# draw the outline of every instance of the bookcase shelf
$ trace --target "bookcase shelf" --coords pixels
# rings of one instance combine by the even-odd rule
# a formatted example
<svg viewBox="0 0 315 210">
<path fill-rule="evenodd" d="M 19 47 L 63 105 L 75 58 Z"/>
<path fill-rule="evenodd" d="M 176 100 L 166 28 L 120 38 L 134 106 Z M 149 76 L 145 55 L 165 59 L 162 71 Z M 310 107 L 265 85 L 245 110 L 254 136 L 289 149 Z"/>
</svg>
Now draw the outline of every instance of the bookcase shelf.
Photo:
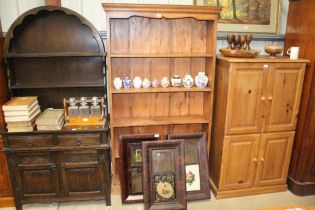
<svg viewBox="0 0 315 210">
<path fill-rule="evenodd" d="M 76 52 L 52 52 L 44 53 L 46 52 L 41 52 L 39 53 L 14 53 L 6 54 L 5 57 L 8 58 L 29 58 L 52 57 L 105 57 L 106 55 L 106 53 L 102 53 Z"/>
<path fill-rule="evenodd" d="M 60 88 L 89 88 L 93 87 L 100 88 L 105 86 L 104 84 L 94 83 L 79 83 L 67 84 L 54 83 L 50 84 L 33 84 L 13 85 L 12 84 L 11 89 L 17 89 L 15 90 L 22 89 L 38 89 L 45 88 L 43 89 Z"/>
<path fill-rule="evenodd" d="M 176 6 L 148 5 L 102 4 L 107 15 L 107 27 L 109 31 L 108 45 L 108 67 L 109 93 L 111 116 L 111 136 L 113 155 L 113 187 L 119 185 L 119 136 L 125 134 L 159 133 L 162 138 L 171 133 L 207 132 L 207 145 L 209 149 L 210 141 L 212 120 L 213 84 L 215 73 L 216 45 L 216 25 L 220 7 Z M 164 77 L 170 78 L 176 73 L 182 78 L 189 73 L 193 78 L 201 71 L 206 73 L 209 79 L 208 87 L 201 89 L 195 87 L 191 88 L 178 87 L 160 88 L 121 89 L 117 90 L 113 88 L 113 81 L 116 76 L 121 78 L 128 76 L 132 79 L 137 76 L 151 80 L 156 79 L 160 80 Z"/>
</svg>

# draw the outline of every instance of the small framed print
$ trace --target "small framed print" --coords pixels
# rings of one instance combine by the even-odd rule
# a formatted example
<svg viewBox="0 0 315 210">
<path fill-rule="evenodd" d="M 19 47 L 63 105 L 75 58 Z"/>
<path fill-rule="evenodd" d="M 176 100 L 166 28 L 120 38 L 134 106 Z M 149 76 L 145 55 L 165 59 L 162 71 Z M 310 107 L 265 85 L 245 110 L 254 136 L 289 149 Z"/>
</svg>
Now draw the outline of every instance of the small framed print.
<svg viewBox="0 0 315 210">
<path fill-rule="evenodd" d="M 158 141 L 144 142 L 142 143 L 143 167 L 143 185 L 145 209 L 146 210 L 186 210 L 187 204 L 185 197 L 185 179 L 184 158 L 182 158 L 184 154 L 183 140 L 176 140 L 172 141 Z"/>
<path fill-rule="evenodd" d="M 119 139 L 120 139 L 120 152 L 119 150 L 120 158 L 120 175 L 121 197 L 123 204 L 132 203 L 138 203 L 143 202 L 143 198 L 142 173 L 143 175 L 142 166 L 143 162 L 142 155 L 142 141 L 154 141 L 159 140 L 159 134 L 132 134 L 130 135 L 121 135 Z"/>
<path fill-rule="evenodd" d="M 203 132 L 200 133 L 182 134 L 176 134 L 168 135 L 168 140 L 184 139 L 184 159 L 186 179 L 186 197 L 187 201 L 195 200 L 210 199 L 210 185 L 209 181 L 208 160 L 206 146 L 206 134 Z"/>
</svg>

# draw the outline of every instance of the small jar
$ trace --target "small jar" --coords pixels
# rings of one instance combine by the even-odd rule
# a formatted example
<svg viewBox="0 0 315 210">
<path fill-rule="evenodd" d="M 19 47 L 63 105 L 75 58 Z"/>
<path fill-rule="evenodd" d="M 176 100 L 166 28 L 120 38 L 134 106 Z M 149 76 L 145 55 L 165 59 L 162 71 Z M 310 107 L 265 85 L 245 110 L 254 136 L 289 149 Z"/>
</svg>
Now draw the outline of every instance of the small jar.
<svg viewBox="0 0 315 210">
<path fill-rule="evenodd" d="M 160 84 L 159 80 L 155 79 L 153 79 L 151 83 L 153 88 L 158 88 Z"/>
<path fill-rule="evenodd" d="M 115 77 L 113 81 L 113 84 L 114 88 L 118 90 L 119 89 L 121 89 L 122 85 L 122 81 L 119 77 Z"/>
<path fill-rule="evenodd" d="M 182 81 L 179 75 L 174 75 L 171 79 L 171 86 L 176 87 L 180 87 L 182 85 Z"/>
<path fill-rule="evenodd" d="M 145 78 L 142 82 L 143 89 L 144 88 L 149 88 L 151 85 L 151 83 L 149 79 L 147 78 Z"/>
<path fill-rule="evenodd" d="M 207 87 L 208 82 L 208 78 L 205 74 L 205 72 L 199 72 L 197 76 L 195 78 L 195 83 L 198 88 L 203 88 Z"/>
<path fill-rule="evenodd" d="M 133 87 L 139 89 L 137 88 L 141 88 L 142 83 L 142 79 L 138 76 L 136 76 L 133 80 Z"/>
<path fill-rule="evenodd" d="M 185 77 L 183 79 L 183 86 L 187 88 L 191 88 L 194 84 L 194 80 L 191 75 L 185 75 Z"/>
<path fill-rule="evenodd" d="M 167 77 L 163 77 L 160 84 L 161 84 L 162 87 L 165 88 L 169 87 L 170 83 L 169 79 Z"/>
<path fill-rule="evenodd" d="M 122 82 L 124 88 L 130 88 L 131 86 L 131 81 L 129 77 L 127 75 Z"/>
</svg>

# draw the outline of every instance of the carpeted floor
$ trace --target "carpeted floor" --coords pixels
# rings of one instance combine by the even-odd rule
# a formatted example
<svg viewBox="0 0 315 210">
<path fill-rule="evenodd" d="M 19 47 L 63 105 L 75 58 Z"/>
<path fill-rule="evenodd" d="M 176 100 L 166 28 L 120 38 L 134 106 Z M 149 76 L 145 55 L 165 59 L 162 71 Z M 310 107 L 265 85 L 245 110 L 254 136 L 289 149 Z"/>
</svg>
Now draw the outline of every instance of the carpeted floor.
<svg viewBox="0 0 315 210">
<path fill-rule="evenodd" d="M 197 201 L 188 203 L 188 210 L 253 210 L 261 208 L 265 208 L 287 206 L 310 206 L 315 207 L 315 195 L 311 196 L 297 196 L 288 191 L 285 192 L 265 194 L 259 195 L 242 197 L 225 199 L 216 200 L 212 195 L 212 200 Z M 104 201 L 95 201 L 73 202 L 54 203 L 36 204 L 28 204 L 23 206 L 25 210 L 143 210 L 143 204 L 122 205 L 120 200 L 120 196 L 114 195 L 112 197 L 112 206 L 108 207 L 104 206 Z M 0 210 L 15 210 L 15 208 L 0 208 Z"/>
</svg>

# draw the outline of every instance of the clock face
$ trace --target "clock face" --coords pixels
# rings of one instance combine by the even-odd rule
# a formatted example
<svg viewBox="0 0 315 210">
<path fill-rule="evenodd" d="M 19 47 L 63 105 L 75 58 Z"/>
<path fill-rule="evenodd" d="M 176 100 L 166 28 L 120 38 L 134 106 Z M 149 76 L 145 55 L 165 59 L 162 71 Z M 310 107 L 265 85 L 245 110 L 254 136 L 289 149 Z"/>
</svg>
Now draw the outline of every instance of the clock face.
<svg viewBox="0 0 315 210">
<path fill-rule="evenodd" d="M 172 198 L 174 194 L 174 190 L 171 184 L 167 182 L 162 182 L 160 181 L 157 185 L 157 193 L 161 198 L 166 199 L 170 199 Z"/>
</svg>

